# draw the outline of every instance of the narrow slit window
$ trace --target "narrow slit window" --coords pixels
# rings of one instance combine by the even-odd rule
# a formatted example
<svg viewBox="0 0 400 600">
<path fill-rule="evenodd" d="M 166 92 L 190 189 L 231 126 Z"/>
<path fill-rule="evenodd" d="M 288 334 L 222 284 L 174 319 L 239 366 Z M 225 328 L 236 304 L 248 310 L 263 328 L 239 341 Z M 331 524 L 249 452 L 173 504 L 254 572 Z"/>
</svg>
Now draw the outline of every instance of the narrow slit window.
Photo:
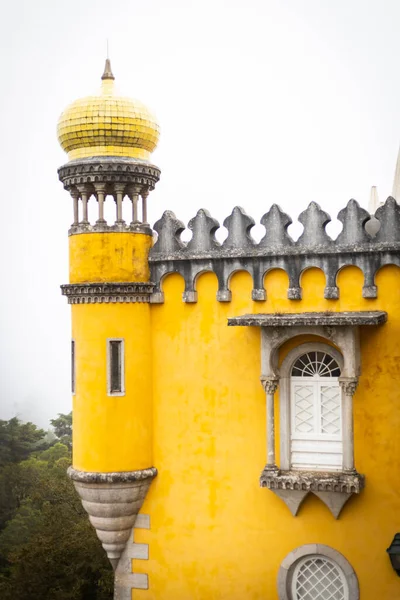
<svg viewBox="0 0 400 600">
<path fill-rule="evenodd" d="M 123 340 L 109 340 L 108 345 L 108 358 L 109 390 L 108 390 L 111 395 L 124 393 L 124 351 Z"/>
<path fill-rule="evenodd" d="M 75 341 L 71 339 L 71 390 L 72 394 L 75 394 Z"/>
</svg>

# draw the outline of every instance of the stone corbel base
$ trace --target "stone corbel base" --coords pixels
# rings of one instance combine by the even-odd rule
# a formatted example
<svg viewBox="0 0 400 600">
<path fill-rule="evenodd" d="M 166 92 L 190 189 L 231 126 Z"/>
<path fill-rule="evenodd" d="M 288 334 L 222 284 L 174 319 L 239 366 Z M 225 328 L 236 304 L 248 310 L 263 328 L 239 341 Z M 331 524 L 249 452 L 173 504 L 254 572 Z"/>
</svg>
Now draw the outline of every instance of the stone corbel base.
<svg viewBox="0 0 400 600">
<path fill-rule="evenodd" d="M 106 473 L 83 472 L 70 467 L 67 473 L 73 481 L 75 488 L 81 498 L 82 504 L 89 516 L 89 520 L 94 527 L 112 565 L 115 570 L 133 528 L 137 515 L 140 510 L 152 480 L 157 474 L 157 470 L 153 467 L 138 471 Z"/>
<path fill-rule="evenodd" d="M 361 492 L 365 484 L 365 477 L 356 472 L 352 473 L 284 471 L 264 469 L 260 478 L 260 485 L 269 489 L 284 501 L 293 515 L 296 516 L 302 503 L 311 492 L 323 501 L 337 520 L 342 509 L 351 496 Z"/>
</svg>

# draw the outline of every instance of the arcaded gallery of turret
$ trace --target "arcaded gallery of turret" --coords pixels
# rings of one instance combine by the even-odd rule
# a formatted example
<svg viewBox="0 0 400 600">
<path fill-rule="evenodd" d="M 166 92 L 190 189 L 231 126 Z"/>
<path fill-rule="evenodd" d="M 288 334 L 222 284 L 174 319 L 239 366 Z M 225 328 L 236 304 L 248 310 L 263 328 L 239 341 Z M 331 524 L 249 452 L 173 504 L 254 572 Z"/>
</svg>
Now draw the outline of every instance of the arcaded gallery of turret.
<svg viewBox="0 0 400 600">
<path fill-rule="evenodd" d="M 161 174 L 150 158 L 160 135 L 156 119 L 142 103 L 114 94 L 114 76 L 107 60 L 100 94 L 75 101 L 61 114 L 57 135 L 69 159 L 59 170 L 60 180 L 70 195 L 73 222 L 69 230 L 70 276 L 62 291 L 72 308 L 72 383 L 74 428 L 73 465 L 68 472 L 115 571 L 115 600 L 394 600 L 400 597 L 400 583 L 386 551 L 399 527 L 400 415 L 400 205 L 391 197 L 372 215 L 352 199 L 337 215 L 343 227 L 335 241 L 324 230 L 331 217 L 315 203 L 291 218 L 276 205 L 266 205 L 261 222 L 266 232 L 258 244 L 250 235 L 255 221 L 239 206 L 222 222 L 229 233 L 222 244 L 214 236 L 220 225 L 206 210 L 193 206 L 190 242 L 181 241 L 186 225 L 167 209 L 152 227 L 147 221 L 147 204 Z M 296 242 L 287 234 L 293 217 L 301 222 L 304 230 Z M 115 205 L 115 221 L 105 222 L 104 203 Z M 123 220 L 122 206 L 131 205 L 131 223 Z M 97 220 L 89 222 L 88 203 L 96 206 Z"/>
</svg>

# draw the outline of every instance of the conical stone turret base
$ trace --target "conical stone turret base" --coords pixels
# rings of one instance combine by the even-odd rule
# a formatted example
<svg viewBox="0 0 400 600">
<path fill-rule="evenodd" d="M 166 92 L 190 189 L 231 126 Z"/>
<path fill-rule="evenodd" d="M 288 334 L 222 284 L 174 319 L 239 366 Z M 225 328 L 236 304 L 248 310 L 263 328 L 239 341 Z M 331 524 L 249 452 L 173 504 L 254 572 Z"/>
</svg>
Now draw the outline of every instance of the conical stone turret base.
<svg viewBox="0 0 400 600">
<path fill-rule="evenodd" d="M 68 473 L 81 499 L 84 508 L 88 514 L 91 523 L 94 527 L 112 565 L 115 570 L 129 537 L 152 480 L 157 475 L 157 471 L 154 467 L 138 471 L 107 473 L 99 473 L 79 471 L 70 466 Z"/>
</svg>

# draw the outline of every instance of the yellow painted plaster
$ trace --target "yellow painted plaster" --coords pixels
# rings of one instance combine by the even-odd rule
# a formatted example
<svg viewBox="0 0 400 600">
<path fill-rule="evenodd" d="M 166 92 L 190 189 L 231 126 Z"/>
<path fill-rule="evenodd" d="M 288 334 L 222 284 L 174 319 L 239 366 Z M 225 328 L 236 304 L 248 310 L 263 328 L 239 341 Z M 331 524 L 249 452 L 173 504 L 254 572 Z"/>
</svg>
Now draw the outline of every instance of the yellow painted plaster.
<svg viewBox="0 0 400 600">
<path fill-rule="evenodd" d="M 73 466 L 78 470 L 103 472 L 124 471 L 147 468 L 153 465 L 152 450 L 151 358 L 149 327 L 150 322 L 149 305 L 144 303 L 130 304 L 85 304 L 72 306 L 72 336 L 75 341 L 76 367 L 76 393 L 73 398 L 74 434 L 73 457 Z M 125 338 L 125 396 L 107 396 L 106 346 L 108 338 Z"/>
<path fill-rule="evenodd" d="M 234 275 L 231 282 L 232 298 L 231 303 L 218 303 L 215 298 L 218 283 L 214 274 L 206 273 L 197 282 L 198 304 L 182 303 L 183 280 L 178 274 L 167 277 L 164 284 L 165 304 L 151 306 L 152 380 L 154 415 L 154 463 L 160 472 L 152 485 L 142 510 L 151 516 L 151 531 L 135 531 L 135 542 L 150 543 L 150 561 L 134 561 L 134 570 L 149 574 L 149 590 L 134 590 L 133 599 L 216 600 L 278 600 L 276 582 L 279 566 L 286 555 L 300 545 L 316 542 L 330 546 L 343 553 L 358 574 L 362 600 L 393 599 L 399 595 L 399 580 L 391 567 L 385 551 L 398 527 L 400 498 L 397 492 L 400 467 L 400 406 L 397 380 L 400 360 L 400 269 L 388 265 L 377 274 L 378 300 L 368 300 L 361 297 L 363 274 L 353 266 L 339 272 L 340 300 L 323 299 L 324 275 L 317 269 L 309 269 L 302 276 L 303 298 L 300 302 L 286 299 L 288 283 L 286 274 L 278 270 L 268 273 L 265 279 L 268 300 L 256 303 L 251 300 L 252 277 L 242 271 Z M 294 312 L 324 310 L 386 310 L 389 315 L 388 325 L 366 328 L 361 331 L 362 373 L 354 399 L 356 467 L 366 475 L 366 489 L 346 505 L 339 519 L 335 520 L 321 501 L 314 497 L 308 497 L 295 519 L 281 500 L 257 483 L 266 460 L 265 396 L 260 384 L 260 333 L 258 328 L 227 327 L 227 317 L 252 312 Z M 288 343 L 282 350 L 282 355 L 291 348 Z"/>
<path fill-rule="evenodd" d="M 73 235 L 69 237 L 69 245 L 70 283 L 101 282 L 149 282 L 149 270 L 147 258 L 149 250 L 152 245 L 152 237 L 148 235 L 139 233 L 109 232 L 105 233 L 92 233 Z"/>
</svg>

